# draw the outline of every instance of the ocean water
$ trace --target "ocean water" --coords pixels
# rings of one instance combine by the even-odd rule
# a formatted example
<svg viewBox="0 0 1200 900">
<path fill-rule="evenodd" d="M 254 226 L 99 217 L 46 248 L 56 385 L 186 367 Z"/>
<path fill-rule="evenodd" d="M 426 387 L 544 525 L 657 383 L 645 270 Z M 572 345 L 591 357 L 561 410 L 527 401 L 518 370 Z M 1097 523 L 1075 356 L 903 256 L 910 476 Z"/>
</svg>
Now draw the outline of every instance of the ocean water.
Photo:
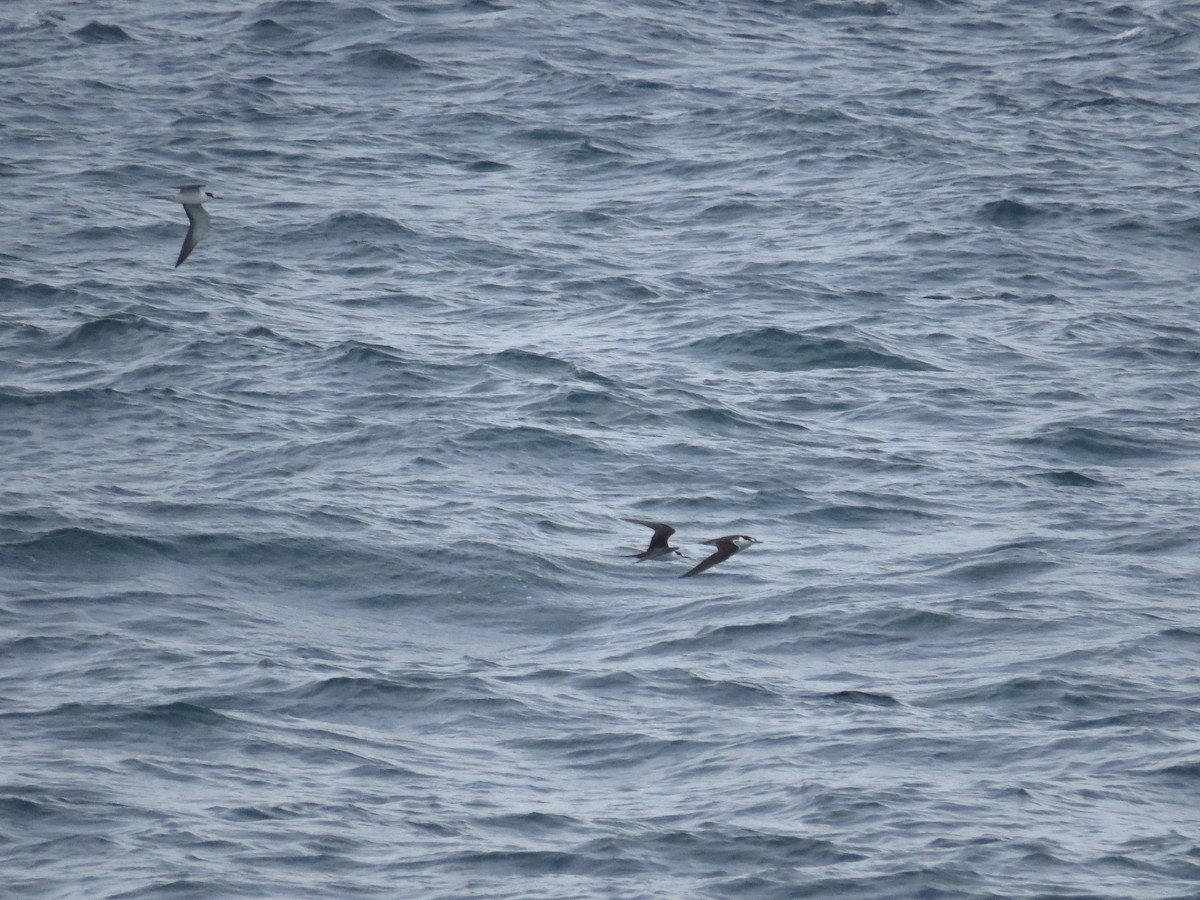
<svg viewBox="0 0 1200 900">
<path fill-rule="evenodd" d="M 0 897 L 874 898 L 1189 898 L 1200 895 L 1200 104 L 1200 3 L 907 0 L 264 2 L 7 2 L 0 20 Z M 198 180 L 215 193 L 212 230 L 181 268 L 172 268 L 187 224 L 173 187 Z M 626 516 L 671 522 L 687 561 L 634 563 L 650 534 Z M 677 578 L 730 532 L 762 541 L 699 577 Z"/>
</svg>

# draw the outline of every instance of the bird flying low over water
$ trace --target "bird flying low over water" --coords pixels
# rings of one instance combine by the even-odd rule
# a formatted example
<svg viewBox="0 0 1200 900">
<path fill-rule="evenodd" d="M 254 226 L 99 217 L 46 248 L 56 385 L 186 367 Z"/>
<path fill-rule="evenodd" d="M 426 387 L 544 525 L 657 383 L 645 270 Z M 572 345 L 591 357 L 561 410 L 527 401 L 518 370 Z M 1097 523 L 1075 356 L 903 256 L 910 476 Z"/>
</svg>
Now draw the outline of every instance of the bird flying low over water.
<svg viewBox="0 0 1200 900">
<path fill-rule="evenodd" d="M 717 549 L 693 568 L 679 577 L 686 577 L 696 575 L 728 559 L 738 552 L 753 544 L 762 543 L 758 539 L 745 535 L 731 535 L 705 541 L 701 543 L 715 546 Z"/>
<path fill-rule="evenodd" d="M 669 539 L 676 533 L 676 529 L 668 524 L 643 519 L 627 518 L 624 521 L 645 526 L 654 530 L 647 550 L 640 553 L 627 555 L 636 558 L 640 561 L 668 559 L 685 555 L 677 548 L 669 545 Z M 680 577 L 687 577 L 699 574 L 728 559 L 738 552 L 753 544 L 762 543 L 758 539 L 745 535 L 738 534 L 712 539 L 701 542 L 716 547 L 715 551 Z"/>
<path fill-rule="evenodd" d="M 211 192 L 203 191 L 204 184 L 189 184 L 178 187 L 179 194 L 164 199 L 182 204 L 190 222 L 190 226 L 175 264 L 176 268 L 184 262 L 209 229 L 211 218 L 202 204 L 209 200 L 222 199 L 220 195 Z"/>
<path fill-rule="evenodd" d="M 637 558 L 639 562 L 649 560 L 658 560 L 683 556 L 678 548 L 669 546 L 669 539 L 676 531 L 671 525 L 640 519 L 628 518 L 623 520 L 625 521 L 645 526 L 654 530 L 647 550 L 637 554 L 629 554 L 628 556 Z"/>
</svg>

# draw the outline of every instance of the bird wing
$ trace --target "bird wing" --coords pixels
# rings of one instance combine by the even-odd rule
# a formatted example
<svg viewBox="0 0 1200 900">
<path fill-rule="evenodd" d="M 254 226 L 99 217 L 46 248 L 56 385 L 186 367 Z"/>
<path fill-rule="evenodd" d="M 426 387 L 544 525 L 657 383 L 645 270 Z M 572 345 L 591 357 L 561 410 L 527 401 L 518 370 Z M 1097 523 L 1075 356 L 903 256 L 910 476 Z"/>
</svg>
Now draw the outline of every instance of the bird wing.
<svg viewBox="0 0 1200 900">
<path fill-rule="evenodd" d="M 717 546 L 717 550 L 680 577 L 686 577 L 698 574 L 726 560 L 738 551 L 738 546 L 730 539 L 724 538 L 701 542 Z"/>
<path fill-rule="evenodd" d="M 183 204 L 190 222 L 190 226 L 182 246 L 175 267 L 181 265 L 208 231 L 211 217 L 200 203 Z"/>
<path fill-rule="evenodd" d="M 645 526 L 655 530 L 650 542 L 648 550 L 668 547 L 669 539 L 677 530 L 668 524 L 639 519 L 627 518 L 625 521 Z"/>
</svg>

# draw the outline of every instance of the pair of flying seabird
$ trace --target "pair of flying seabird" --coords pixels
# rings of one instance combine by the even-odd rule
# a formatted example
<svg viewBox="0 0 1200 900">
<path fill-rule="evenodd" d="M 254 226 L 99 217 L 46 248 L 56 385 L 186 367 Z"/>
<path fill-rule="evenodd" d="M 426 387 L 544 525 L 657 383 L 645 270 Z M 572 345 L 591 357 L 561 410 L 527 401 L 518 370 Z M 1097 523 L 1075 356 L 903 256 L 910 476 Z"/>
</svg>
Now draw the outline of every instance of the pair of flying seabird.
<svg viewBox="0 0 1200 900">
<path fill-rule="evenodd" d="M 628 518 L 624 521 L 649 527 L 654 531 L 647 549 L 641 553 L 627 555 L 637 558 L 639 562 L 649 560 L 661 560 L 684 556 L 678 548 L 669 545 L 669 539 L 677 530 L 668 524 L 639 519 Z M 728 559 L 741 550 L 760 541 L 747 535 L 730 535 L 701 542 L 716 547 L 716 551 L 680 577 L 686 577 L 698 574 Z"/>
<path fill-rule="evenodd" d="M 203 191 L 204 184 L 186 184 L 178 187 L 179 194 L 164 199 L 182 204 L 189 220 L 190 225 L 175 265 L 176 268 L 184 262 L 209 229 L 211 218 L 203 206 L 203 202 L 222 198 L 211 192 Z M 760 541 L 747 535 L 730 535 L 701 542 L 716 547 L 714 552 L 680 577 L 687 577 L 699 574 L 728 559 L 741 550 Z M 629 555 L 639 561 L 667 559 L 683 555 L 679 549 L 669 546 L 669 539 L 677 530 L 670 525 L 641 519 L 624 520 L 651 528 L 654 532 L 646 551 Z"/>
<path fill-rule="evenodd" d="M 174 202 L 182 203 L 189 220 L 190 225 L 175 266 L 182 264 L 209 229 L 211 218 L 202 205 L 206 200 L 223 199 L 214 193 L 203 191 L 204 184 L 190 184 L 177 187 L 179 192 L 176 196 L 160 198 Z"/>
</svg>

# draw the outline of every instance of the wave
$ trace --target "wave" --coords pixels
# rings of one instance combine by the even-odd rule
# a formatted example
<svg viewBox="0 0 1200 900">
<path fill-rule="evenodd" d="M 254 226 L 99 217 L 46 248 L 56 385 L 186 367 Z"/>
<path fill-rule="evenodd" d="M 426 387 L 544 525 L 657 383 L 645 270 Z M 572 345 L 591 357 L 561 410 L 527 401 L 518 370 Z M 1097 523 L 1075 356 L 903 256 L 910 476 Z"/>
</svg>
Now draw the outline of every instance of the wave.
<svg viewBox="0 0 1200 900">
<path fill-rule="evenodd" d="M 56 286 L 37 281 L 28 281 L 0 275 L 0 297 L 7 303 L 18 302 L 37 306 L 44 305 L 52 308 L 61 307 L 68 308 L 73 304 L 90 304 L 95 302 L 95 297 L 83 291 L 73 288 Z"/>
<path fill-rule="evenodd" d="M 387 22 L 388 18 L 382 13 L 368 5 L 339 3 L 328 0 L 271 0 L 256 7 L 254 11 L 255 16 L 280 19 L 290 26 L 306 26 L 322 34 L 327 33 L 333 25 L 339 28 L 349 25 L 377 25 Z"/>
<path fill-rule="evenodd" d="M 878 707 L 892 707 L 904 705 L 891 694 L 884 692 L 878 692 L 848 689 L 820 695 L 822 699 L 830 700 L 835 702 Z"/>
<path fill-rule="evenodd" d="M 783 701 L 782 695 L 769 687 L 746 679 L 718 678 L 700 674 L 677 668 L 645 671 L 617 669 L 600 674 L 588 674 L 569 679 L 574 686 L 583 690 L 600 693 L 629 700 L 638 695 L 659 697 L 670 693 L 684 703 L 694 699 L 707 704 L 739 708 L 774 705 Z M 543 671 L 536 674 L 539 680 L 545 678 L 547 673 Z"/>
<path fill-rule="evenodd" d="M 121 314 L 96 319 L 78 325 L 52 345 L 58 349 L 87 350 L 91 352 L 110 353 L 140 342 L 148 335 L 159 335 L 170 331 L 168 327 L 141 316 L 128 314 Z"/>
<path fill-rule="evenodd" d="M 45 710 L 12 712 L 0 714 L 0 719 L 52 730 L 63 737 L 80 743 L 112 741 L 133 734 L 135 742 L 158 739 L 173 743 L 185 743 L 196 740 L 199 735 L 213 741 L 221 730 L 240 732 L 242 725 L 236 719 L 200 703 L 185 701 L 167 701 L 158 703 L 100 703 L 66 702 Z"/>
<path fill-rule="evenodd" d="M 1013 439 L 1015 445 L 1051 458 L 1110 465 L 1157 459 L 1178 454 L 1184 447 L 1177 438 L 1166 439 L 1157 435 L 1080 422 L 1060 422 L 1044 427 L 1037 435 Z"/>
<path fill-rule="evenodd" d="M 987 224 L 1008 228 L 1021 228 L 1045 219 L 1051 215 L 1048 209 L 1010 198 L 1006 198 L 987 203 L 980 207 L 976 214 L 977 220 Z"/>
<path fill-rule="evenodd" d="M 813 336 L 777 327 L 766 327 L 699 339 L 686 345 L 687 349 L 724 362 L 733 369 L 775 371 L 783 372 L 829 369 L 869 368 L 908 371 L 936 371 L 936 367 L 916 359 L 905 357 L 876 347 L 866 340 L 849 340 L 841 338 Z"/>
<path fill-rule="evenodd" d="M 305 40 L 295 29 L 289 27 L 273 18 L 264 17 L 246 25 L 242 32 L 252 44 L 258 44 L 280 46 L 286 42 L 295 45 Z"/>
<path fill-rule="evenodd" d="M 350 340 L 327 349 L 324 369 L 330 376 L 341 375 L 352 380 L 348 388 L 358 394 L 361 402 L 371 402 L 363 393 L 368 386 L 385 391 L 393 402 L 400 402 L 405 398 L 396 391 L 421 391 L 422 395 L 438 382 L 437 374 L 443 372 L 456 376 L 462 376 L 457 368 L 435 365 L 387 345 Z"/>
<path fill-rule="evenodd" d="M 793 514 L 791 518 L 838 528 L 871 528 L 894 524 L 911 524 L 938 521 L 947 518 L 943 514 L 925 509 L 917 508 L 916 501 L 906 501 L 902 497 L 895 500 L 889 500 L 887 504 L 842 503 L 817 507 L 803 512 Z M 906 506 L 906 502 L 914 504 Z"/>
<path fill-rule="evenodd" d="M 1074 470 L 1058 470 L 1032 473 L 1029 477 L 1034 479 L 1041 480 L 1058 487 L 1091 488 L 1108 486 L 1111 482 Z"/>
<path fill-rule="evenodd" d="M 562 454 L 573 455 L 587 455 L 608 453 L 608 448 L 600 442 L 577 435 L 543 427 L 524 425 L 507 426 L 496 425 L 475 428 L 455 440 L 455 445 L 462 448 L 478 449 L 526 457 L 546 457 L 559 458 Z"/>
<path fill-rule="evenodd" d="M 81 573 L 95 579 L 115 570 L 131 571 L 148 562 L 165 559 L 167 544 L 160 540 L 126 534 L 114 534 L 81 527 L 67 527 L 53 530 L 32 538 L 0 544 L 0 562 L 16 569 L 63 573 L 63 577 L 76 578 Z"/>
<path fill-rule="evenodd" d="M 616 386 L 616 382 L 612 379 L 568 361 L 550 355 L 514 348 L 489 354 L 479 359 L 485 364 L 492 365 L 507 372 L 529 376 L 550 377 L 560 381 L 564 378 L 610 387 Z"/>
<path fill-rule="evenodd" d="M 711 741 L 694 738 L 668 738 L 634 732 L 594 731 L 561 736 L 513 738 L 505 742 L 507 746 L 565 763 L 582 770 L 608 770 L 626 768 L 650 768 L 660 763 L 670 766 L 686 766 L 711 747 Z"/>
<path fill-rule="evenodd" d="M 74 36 L 87 43 L 122 43 L 135 40 L 125 29 L 118 25 L 93 21 L 72 32 Z"/>
<path fill-rule="evenodd" d="M 292 231 L 290 238 L 304 240 L 336 240 L 352 243 L 356 242 L 410 239 L 418 234 L 414 230 L 387 216 L 376 214 L 345 210 L 331 214 L 319 222 Z"/>
<path fill-rule="evenodd" d="M 421 60 L 403 52 L 395 50 L 383 45 L 360 45 L 349 48 L 349 62 L 353 65 L 366 68 L 375 73 L 396 74 L 420 71 L 429 68 Z"/>
<path fill-rule="evenodd" d="M 372 723 L 383 717 L 402 716 L 411 721 L 423 713 L 444 722 L 463 716 L 520 715 L 523 704 L 518 700 L 500 694 L 488 686 L 484 680 L 466 675 L 411 672 L 392 677 L 332 676 L 283 692 L 256 699 L 255 706 L 265 703 L 276 710 L 305 719 L 344 723 Z"/>
</svg>

